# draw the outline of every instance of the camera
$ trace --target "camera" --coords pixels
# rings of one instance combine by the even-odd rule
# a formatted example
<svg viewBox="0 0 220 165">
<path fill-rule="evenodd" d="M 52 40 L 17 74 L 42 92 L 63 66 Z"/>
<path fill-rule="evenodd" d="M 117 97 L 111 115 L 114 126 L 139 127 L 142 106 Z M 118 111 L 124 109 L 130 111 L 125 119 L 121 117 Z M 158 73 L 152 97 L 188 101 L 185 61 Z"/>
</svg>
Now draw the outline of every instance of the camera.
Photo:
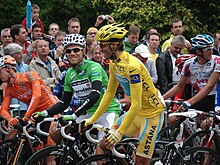
<svg viewBox="0 0 220 165">
<path fill-rule="evenodd" d="M 108 15 L 102 15 L 103 20 L 107 19 L 108 17 Z"/>
</svg>

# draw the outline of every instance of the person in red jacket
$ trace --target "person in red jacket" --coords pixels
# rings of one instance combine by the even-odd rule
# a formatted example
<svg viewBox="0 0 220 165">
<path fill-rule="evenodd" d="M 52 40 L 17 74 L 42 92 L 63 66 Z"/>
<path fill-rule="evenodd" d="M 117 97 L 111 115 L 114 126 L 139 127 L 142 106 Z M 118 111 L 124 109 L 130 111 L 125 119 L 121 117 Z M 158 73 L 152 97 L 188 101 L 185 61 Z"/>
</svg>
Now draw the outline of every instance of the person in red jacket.
<svg viewBox="0 0 220 165">
<path fill-rule="evenodd" d="M 41 29 L 43 34 L 44 34 L 44 27 L 42 22 L 39 17 L 40 9 L 38 5 L 34 4 L 32 4 L 32 23 L 31 28 L 34 24 L 38 24 L 39 25 Z M 32 30 L 31 31 L 32 27 L 31 29 L 27 29 L 26 25 L 26 20 L 27 22 L 26 18 L 22 21 L 22 25 L 26 28 L 28 32 L 28 34 L 30 34 Z"/>
</svg>

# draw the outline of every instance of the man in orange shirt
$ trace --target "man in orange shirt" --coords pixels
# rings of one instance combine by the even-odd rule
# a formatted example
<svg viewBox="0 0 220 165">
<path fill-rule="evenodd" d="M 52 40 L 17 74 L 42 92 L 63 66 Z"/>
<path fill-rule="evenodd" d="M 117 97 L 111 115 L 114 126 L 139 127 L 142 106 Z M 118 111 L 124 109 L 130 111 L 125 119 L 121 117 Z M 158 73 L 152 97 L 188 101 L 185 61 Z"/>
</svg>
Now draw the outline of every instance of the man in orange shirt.
<svg viewBox="0 0 220 165">
<path fill-rule="evenodd" d="M 12 98 L 15 98 L 27 104 L 28 105 L 28 109 L 23 118 L 21 118 L 25 121 L 26 121 L 30 120 L 31 116 L 34 112 L 40 112 L 51 107 L 59 101 L 56 96 L 53 95 L 49 87 L 47 86 L 46 85 L 42 79 L 36 72 L 32 71 L 21 73 L 17 73 L 15 67 L 16 63 L 15 59 L 10 56 L 6 55 L 8 56 L 1 57 L 0 60 L 0 79 L 3 83 L 7 83 L 7 85 L 4 91 L 4 97 L 3 101 L 1 105 L 0 115 L 4 116 L 7 120 L 10 125 L 14 126 L 18 124 L 18 119 L 11 116 L 9 112 L 8 112 L 10 104 Z"/>
</svg>

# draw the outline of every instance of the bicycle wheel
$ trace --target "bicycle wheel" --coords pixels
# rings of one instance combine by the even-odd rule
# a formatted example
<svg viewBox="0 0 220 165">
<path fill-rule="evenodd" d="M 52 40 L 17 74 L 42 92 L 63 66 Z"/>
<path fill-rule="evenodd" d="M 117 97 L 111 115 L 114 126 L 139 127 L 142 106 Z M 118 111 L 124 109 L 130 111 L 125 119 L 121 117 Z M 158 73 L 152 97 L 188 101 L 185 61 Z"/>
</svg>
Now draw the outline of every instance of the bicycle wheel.
<svg viewBox="0 0 220 165">
<path fill-rule="evenodd" d="M 206 143 L 208 142 L 211 131 L 209 130 L 205 131 L 200 131 L 196 132 L 188 137 L 186 140 L 185 142 L 184 140 L 183 147 L 185 149 L 191 148 L 193 147 L 200 146 L 205 147 Z M 218 138 L 214 135 L 213 140 L 212 140 L 214 143 L 217 149 L 219 146 Z"/>
<path fill-rule="evenodd" d="M 169 126 L 162 128 L 158 135 L 157 140 L 158 141 L 171 142 L 175 141 L 180 140 L 180 136 L 183 140 L 186 139 L 189 135 L 184 129 L 182 133 L 181 134 L 180 128 L 174 125 L 173 126 Z M 159 142 L 160 143 L 156 143 L 153 155 L 151 159 L 151 163 L 154 164 L 154 162 L 155 162 L 162 159 L 164 154 L 165 154 L 166 148 L 164 147 L 168 144 L 167 143 L 163 143 Z M 181 144 L 180 142 L 179 144 Z"/>
<path fill-rule="evenodd" d="M 215 165 L 219 165 L 220 163 L 220 159 L 217 153 L 214 151 L 208 148 L 202 147 L 192 147 L 194 148 L 187 149 L 181 154 L 180 154 L 175 158 L 174 158 L 173 162 L 174 164 L 183 165 Z"/>
<path fill-rule="evenodd" d="M 3 165 L 8 163 L 9 164 L 13 162 L 13 159 L 15 154 L 13 148 L 14 150 L 14 146 L 16 141 L 15 139 L 8 139 L 10 140 L 5 140 L 1 142 L 0 143 L 0 164 L 4 164 Z"/>
<path fill-rule="evenodd" d="M 98 163 L 102 165 L 129 165 L 124 159 L 120 159 L 112 156 L 109 154 L 96 154 L 98 155 L 93 155 L 79 162 L 77 165 L 97 165 Z"/>
<path fill-rule="evenodd" d="M 27 165 L 45 165 L 49 164 L 46 162 L 54 162 L 54 164 L 65 165 L 75 164 L 81 160 L 82 160 L 82 158 L 74 153 L 72 149 L 68 150 L 60 146 L 48 146 L 38 151 L 28 159 L 28 161 L 24 164 Z"/>
<path fill-rule="evenodd" d="M 182 134 L 180 129 L 182 129 L 178 127 L 180 126 L 175 126 L 175 125 L 173 126 L 169 126 L 162 128 L 158 135 L 158 139 L 157 137 L 158 140 L 170 142 L 179 140 L 179 138 L 188 138 L 189 136 L 189 135 L 183 128 L 183 130 Z"/>
</svg>

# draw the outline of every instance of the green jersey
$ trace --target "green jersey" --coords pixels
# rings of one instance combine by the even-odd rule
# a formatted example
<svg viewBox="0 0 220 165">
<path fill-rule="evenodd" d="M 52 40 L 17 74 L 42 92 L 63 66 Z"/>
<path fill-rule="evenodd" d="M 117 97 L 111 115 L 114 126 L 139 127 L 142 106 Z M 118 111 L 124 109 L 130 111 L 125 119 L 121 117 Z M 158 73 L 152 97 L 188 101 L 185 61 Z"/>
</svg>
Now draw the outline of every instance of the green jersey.
<svg viewBox="0 0 220 165">
<path fill-rule="evenodd" d="M 96 62 L 84 59 L 83 63 L 76 69 L 70 68 L 67 72 L 65 77 L 64 86 L 64 91 L 67 92 L 74 92 L 80 99 L 82 103 L 86 100 L 92 89 L 92 82 L 97 81 L 101 81 L 102 83 L 102 88 L 100 93 L 100 97 L 94 105 L 89 109 L 87 111 L 88 114 L 93 114 L 96 110 L 97 109 L 102 98 L 106 90 L 108 82 L 108 78 L 107 74 L 103 68 L 102 69 L 101 65 Z M 121 110 L 120 110 L 118 101 L 114 98 L 111 103 L 106 112 L 114 112 L 118 114 L 119 114 Z"/>
</svg>

